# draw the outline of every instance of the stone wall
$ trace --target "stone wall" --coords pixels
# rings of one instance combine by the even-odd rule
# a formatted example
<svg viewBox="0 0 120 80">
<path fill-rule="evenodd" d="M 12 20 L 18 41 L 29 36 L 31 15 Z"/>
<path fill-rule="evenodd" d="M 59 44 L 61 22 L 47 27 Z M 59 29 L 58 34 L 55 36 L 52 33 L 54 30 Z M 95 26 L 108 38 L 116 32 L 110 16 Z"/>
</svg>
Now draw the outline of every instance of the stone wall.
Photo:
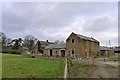
<svg viewBox="0 0 120 80">
<path fill-rule="evenodd" d="M 99 46 L 99 42 L 95 42 L 87 40 L 81 39 L 77 36 L 75 34 L 71 34 L 70 36 L 66 41 L 66 43 L 67 55 L 73 57 L 79 57 L 80 58 L 87 57 L 87 53 L 88 55 L 89 56 L 97 56 L 95 55 L 99 54 L 100 50 Z M 76 49 L 75 50 L 74 54 L 72 54 L 72 49 Z M 74 43 L 72 43 L 72 39 L 74 39 Z"/>
<path fill-rule="evenodd" d="M 65 57 L 66 55 L 66 49 L 62 48 L 53 48 L 52 51 L 52 56 L 55 57 L 61 57 L 61 50 L 65 50 Z M 45 57 L 46 56 L 50 56 L 50 49 L 45 49 L 44 52 Z"/>
</svg>

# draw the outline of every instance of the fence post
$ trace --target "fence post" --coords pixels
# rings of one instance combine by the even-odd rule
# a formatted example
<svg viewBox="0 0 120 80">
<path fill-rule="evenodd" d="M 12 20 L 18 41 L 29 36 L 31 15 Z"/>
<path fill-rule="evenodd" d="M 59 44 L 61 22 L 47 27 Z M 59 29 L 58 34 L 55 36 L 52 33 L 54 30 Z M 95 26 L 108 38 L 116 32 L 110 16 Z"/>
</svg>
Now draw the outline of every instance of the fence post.
<svg viewBox="0 0 120 80">
<path fill-rule="evenodd" d="M 65 58 L 65 60 L 64 65 L 65 63 L 64 70 L 64 80 L 66 80 L 67 76 L 67 58 Z"/>
</svg>

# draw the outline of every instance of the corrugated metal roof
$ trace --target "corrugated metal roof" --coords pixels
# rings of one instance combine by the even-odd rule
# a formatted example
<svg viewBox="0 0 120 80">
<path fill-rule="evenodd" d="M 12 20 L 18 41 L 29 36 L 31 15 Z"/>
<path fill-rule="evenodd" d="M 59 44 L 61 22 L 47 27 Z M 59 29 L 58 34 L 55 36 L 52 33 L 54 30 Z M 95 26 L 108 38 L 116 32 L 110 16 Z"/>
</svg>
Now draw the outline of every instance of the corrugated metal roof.
<svg viewBox="0 0 120 80">
<path fill-rule="evenodd" d="M 114 50 L 109 47 L 101 46 L 100 46 L 100 50 Z"/>
</svg>

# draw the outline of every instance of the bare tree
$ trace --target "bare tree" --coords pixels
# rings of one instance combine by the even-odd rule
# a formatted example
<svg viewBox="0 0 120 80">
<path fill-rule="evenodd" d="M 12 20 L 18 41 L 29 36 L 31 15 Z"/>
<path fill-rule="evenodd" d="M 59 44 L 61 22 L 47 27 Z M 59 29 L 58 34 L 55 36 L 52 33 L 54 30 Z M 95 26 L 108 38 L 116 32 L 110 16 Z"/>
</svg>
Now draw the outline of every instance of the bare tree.
<svg viewBox="0 0 120 80">
<path fill-rule="evenodd" d="M 38 52 L 43 54 L 43 50 L 44 48 L 41 44 L 39 40 L 38 39 L 37 44 Z"/>
<path fill-rule="evenodd" d="M 2 46 L 2 48 L 6 47 L 6 42 L 7 38 L 5 34 L 6 33 L 0 32 L 0 42 Z"/>
<path fill-rule="evenodd" d="M 23 42 L 24 46 L 28 49 L 31 54 L 33 54 L 33 50 L 36 48 L 37 38 L 35 38 L 35 37 L 31 35 L 27 35 L 24 39 Z"/>
<path fill-rule="evenodd" d="M 10 38 L 8 38 L 7 37 L 6 42 L 7 47 L 11 46 L 12 39 Z"/>
</svg>

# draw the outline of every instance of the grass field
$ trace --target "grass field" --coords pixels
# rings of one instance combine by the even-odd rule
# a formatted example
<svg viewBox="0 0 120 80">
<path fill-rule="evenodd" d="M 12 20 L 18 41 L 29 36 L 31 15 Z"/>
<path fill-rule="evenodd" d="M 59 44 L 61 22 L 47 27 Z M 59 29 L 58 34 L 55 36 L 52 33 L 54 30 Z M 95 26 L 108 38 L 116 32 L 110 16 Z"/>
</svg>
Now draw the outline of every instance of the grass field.
<svg viewBox="0 0 120 80">
<path fill-rule="evenodd" d="M 2 77 L 2 56 L 0 52 L 0 80 Z"/>
<path fill-rule="evenodd" d="M 32 77 L 37 78 L 63 78 L 64 71 L 63 62 L 62 60 L 53 60 L 45 58 L 26 58 L 26 57 L 21 55 L 7 54 L 2 54 L 2 77 L 5 78 L 34 78 Z"/>
</svg>

